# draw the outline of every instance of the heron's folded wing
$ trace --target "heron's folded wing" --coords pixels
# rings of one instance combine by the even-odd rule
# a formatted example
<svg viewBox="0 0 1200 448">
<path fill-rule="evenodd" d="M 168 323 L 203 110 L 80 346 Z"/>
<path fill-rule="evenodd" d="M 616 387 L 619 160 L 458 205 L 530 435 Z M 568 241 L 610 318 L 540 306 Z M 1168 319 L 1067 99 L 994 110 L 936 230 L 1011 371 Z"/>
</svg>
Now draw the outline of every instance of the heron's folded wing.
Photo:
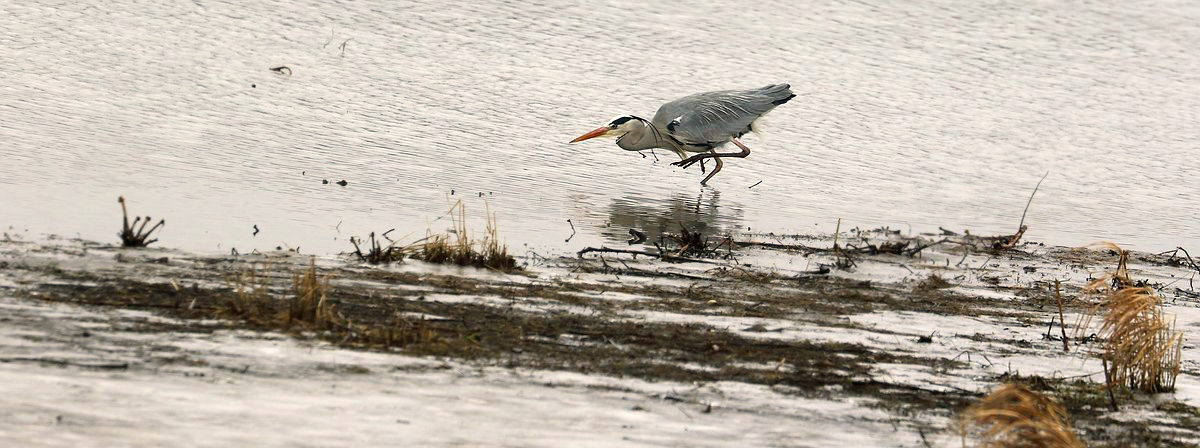
<svg viewBox="0 0 1200 448">
<path fill-rule="evenodd" d="M 680 141 L 687 144 L 716 146 L 750 131 L 751 123 L 778 105 L 782 104 L 794 96 L 786 84 L 768 86 L 758 89 L 709 92 L 688 96 L 663 105 L 656 114 L 653 121 L 658 126 L 665 127 L 667 132 Z"/>
</svg>

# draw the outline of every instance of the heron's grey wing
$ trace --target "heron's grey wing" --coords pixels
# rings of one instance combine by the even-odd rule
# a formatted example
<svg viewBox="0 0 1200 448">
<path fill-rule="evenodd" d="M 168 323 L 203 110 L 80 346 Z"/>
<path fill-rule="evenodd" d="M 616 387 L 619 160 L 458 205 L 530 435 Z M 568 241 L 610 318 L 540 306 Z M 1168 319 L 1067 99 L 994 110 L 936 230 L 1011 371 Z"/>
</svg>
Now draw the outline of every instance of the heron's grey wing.
<svg viewBox="0 0 1200 448">
<path fill-rule="evenodd" d="M 749 132 L 751 123 L 777 106 L 786 102 L 795 96 L 787 84 L 776 84 L 757 89 L 708 92 L 689 96 L 664 104 L 655 115 L 652 121 L 660 130 L 664 130 L 673 137 L 685 144 L 701 146 L 716 146 Z"/>
</svg>

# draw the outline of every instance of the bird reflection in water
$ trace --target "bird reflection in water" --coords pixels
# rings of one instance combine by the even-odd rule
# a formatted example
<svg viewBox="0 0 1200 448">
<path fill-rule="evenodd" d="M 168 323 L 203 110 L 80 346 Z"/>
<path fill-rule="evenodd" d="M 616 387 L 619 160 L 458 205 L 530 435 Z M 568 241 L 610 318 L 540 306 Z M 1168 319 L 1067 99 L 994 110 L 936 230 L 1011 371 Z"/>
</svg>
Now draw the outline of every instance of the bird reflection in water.
<svg viewBox="0 0 1200 448">
<path fill-rule="evenodd" d="M 650 245 L 662 241 L 664 233 L 679 234 L 682 225 L 692 232 L 700 232 L 704 237 L 727 234 L 739 228 L 743 213 L 739 206 L 721 206 L 719 191 L 710 191 L 706 194 L 704 190 L 694 197 L 679 192 L 662 200 L 633 197 L 613 199 L 608 211 L 608 220 L 600 230 L 601 236 L 611 243 L 639 243 L 637 233 L 644 233 L 644 245 Z"/>
</svg>

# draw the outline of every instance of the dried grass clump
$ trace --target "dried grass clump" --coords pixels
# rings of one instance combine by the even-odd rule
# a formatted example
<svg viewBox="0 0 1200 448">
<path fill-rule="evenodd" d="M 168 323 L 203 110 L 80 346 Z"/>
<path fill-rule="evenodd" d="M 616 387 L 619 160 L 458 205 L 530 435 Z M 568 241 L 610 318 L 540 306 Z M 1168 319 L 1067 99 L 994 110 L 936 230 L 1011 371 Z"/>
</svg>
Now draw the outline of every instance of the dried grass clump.
<svg viewBox="0 0 1200 448">
<path fill-rule="evenodd" d="M 373 264 L 399 262 L 406 258 L 412 258 L 432 263 L 479 267 L 506 272 L 522 270 L 508 251 L 507 245 L 502 244 L 497 235 L 495 215 L 489 211 L 485 235 L 482 240 L 473 240 L 467 230 L 464 205 L 461 200 L 453 205 L 448 213 L 452 222 L 452 229 L 445 234 L 428 233 L 426 237 L 406 246 L 397 246 L 393 243 L 382 248 L 371 232 L 369 250 L 364 254 L 355 238 L 351 239 L 356 255 L 362 260 Z"/>
<path fill-rule="evenodd" d="M 1103 342 L 1103 353 L 1099 356 L 1109 365 L 1107 382 L 1112 386 L 1125 385 L 1131 389 L 1154 393 L 1173 390 L 1176 378 L 1180 374 L 1183 333 L 1174 329 L 1174 322 L 1167 321 L 1162 310 L 1161 298 L 1150 287 L 1128 287 L 1111 292 L 1105 301 L 1091 310 L 1090 314 L 1099 313 L 1102 308 L 1106 310 L 1099 335 Z"/>
<path fill-rule="evenodd" d="M 328 275 L 318 279 L 315 264 L 315 258 L 310 258 L 310 263 L 307 269 L 302 273 L 297 273 L 292 275 L 293 294 L 288 301 L 288 310 L 286 320 L 287 325 L 299 322 L 324 327 L 340 325 L 342 320 L 336 314 L 333 305 L 327 300 L 330 279 Z"/>
<path fill-rule="evenodd" d="M 1086 331 L 1093 317 L 1104 314 L 1098 335 L 1103 342 L 1103 351 L 1099 356 L 1106 365 L 1106 380 L 1109 387 L 1124 386 L 1133 390 L 1154 393 L 1172 390 L 1181 368 L 1183 332 L 1174 330 L 1174 321 L 1168 321 L 1163 311 L 1162 298 L 1150 287 L 1138 286 L 1130 279 L 1127 267 L 1128 253 L 1110 242 L 1104 246 L 1119 253 L 1118 266 L 1114 271 L 1101 276 L 1089 283 L 1084 289 L 1104 293 L 1103 300 L 1089 309 L 1078 331 Z"/>
<path fill-rule="evenodd" d="M 262 328 L 287 331 L 306 330 L 319 330 L 318 335 L 340 345 L 379 347 L 394 347 L 422 343 L 435 343 L 441 340 L 435 328 L 427 324 L 424 320 L 397 314 L 391 322 L 383 321 L 371 324 L 354 323 L 337 309 L 330 297 L 330 275 L 319 276 L 315 264 L 315 258 L 311 258 L 307 268 L 291 276 L 291 294 L 273 295 L 270 290 L 271 278 L 260 273 L 270 271 L 272 265 L 269 261 L 260 269 L 257 264 L 234 277 L 231 282 L 234 293 L 231 299 L 221 303 L 216 312 L 218 316 L 239 318 Z"/>
<path fill-rule="evenodd" d="M 958 419 L 965 447 L 968 436 L 978 437 L 977 447 L 994 448 L 1007 447 L 1072 448 L 1085 446 L 1070 427 L 1065 409 L 1051 398 L 1016 384 L 1006 384 L 1001 386 L 962 413 Z"/>
<path fill-rule="evenodd" d="M 1115 270 L 1103 274 L 1097 277 L 1084 286 L 1084 291 L 1107 292 L 1114 292 L 1120 289 L 1134 286 L 1134 282 L 1130 279 L 1127 266 L 1128 258 L 1128 252 L 1115 244 L 1108 242 L 1098 244 L 1098 247 L 1110 250 L 1117 253 L 1118 257 L 1118 264 Z"/>
<path fill-rule="evenodd" d="M 289 328 L 296 324 L 308 325 L 326 328 L 341 324 L 341 319 L 336 315 L 333 305 L 328 299 L 330 277 L 319 278 L 316 271 L 315 259 L 311 259 L 307 269 L 292 276 L 292 295 L 279 299 L 273 297 L 270 291 L 271 281 L 270 277 L 261 273 L 257 264 L 234 277 L 231 282 L 234 292 L 233 297 L 226 303 L 222 312 L 259 325 Z M 261 268 L 262 273 L 271 271 L 272 263 L 268 262 Z"/>
<path fill-rule="evenodd" d="M 507 245 L 501 244 L 498 237 L 494 214 L 489 211 L 484 240 L 478 241 L 472 240 L 467 230 L 464 205 L 460 199 L 450 208 L 449 215 L 454 223 L 450 234 L 430 235 L 405 250 L 413 258 L 432 263 L 479 267 L 507 272 L 519 270 L 515 260 L 508 252 Z"/>
<path fill-rule="evenodd" d="M 234 293 L 232 298 L 226 302 L 223 312 L 257 324 L 267 324 L 275 320 L 275 306 L 269 291 L 270 283 L 270 278 L 261 274 L 256 263 L 248 270 L 240 273 L 233 277 L 230 281 Z M 269 271 L 271 266 L 268 262 L 263 269 Z"/>
</svg>

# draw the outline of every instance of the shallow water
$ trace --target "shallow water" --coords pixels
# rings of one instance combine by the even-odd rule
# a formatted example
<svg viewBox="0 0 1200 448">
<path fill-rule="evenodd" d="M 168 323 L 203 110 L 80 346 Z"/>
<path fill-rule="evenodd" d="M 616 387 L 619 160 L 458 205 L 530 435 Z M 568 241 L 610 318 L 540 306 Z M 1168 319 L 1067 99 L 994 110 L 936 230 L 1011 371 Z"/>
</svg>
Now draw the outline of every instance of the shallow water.
<svg viewBox="0 0 1200 448">
<path fill-rule="evenodd" d="M 125 194 L 133 212 L 167 218 L 161 245 L 204 251 L 266 249 L 287 245 L 311 254 L 349 250 L 348 236 L 397 229 L 390 236 L 411 238 L 450 226 L 443 215 L 453 201 L 464 200 L 476 232 L 489 206 L 513 252 L 561 253 L 600 243 L 622 244 L 631 225 L 650 232 L 682 222 L 723 230 L 786 233 L 821 231 L 885 225 L 915 232 L 945 228 L 983 234 L 1012 233 L 1035 183 L 1049 171 L 1026 217 L 1031 239 L 1072 246 L 1105 239 L 1150 251 L 1197 246 L 1197 195 L 1189 180 L 1200 164 L 1192 155 L 1200 126 L 1200 5 L 1113 1 L 1052 3 L 947 1 L 910 4 L 756 2 L 751 6 L 714 2 L 688 6 L 619 1 L 585 6 L 553 0 L 546 2 L 471 2 L 462 5 L 421 2 L 110 2 L 94 5 L 22 2 L 7 6 L 0 27 L 0 195 L 4 200 L 0 223 L 9 233 L 57 234 L 112 241 L 121 221 L 116 196 Z M 771 114 L 763 138 L 747 137 L 753 156 L 729 162 L 707 189 L 699 186 L 700 172 L 670 167 L 668 154 L 624 153 L 610 141 L 566 142 L 620 113 L 651 115 L 660 103 L 698 91 L 755 86 L 788 81 L 800 96 Z M 267 69 L 290 66 L 290 77 Z"/>
</svg>

